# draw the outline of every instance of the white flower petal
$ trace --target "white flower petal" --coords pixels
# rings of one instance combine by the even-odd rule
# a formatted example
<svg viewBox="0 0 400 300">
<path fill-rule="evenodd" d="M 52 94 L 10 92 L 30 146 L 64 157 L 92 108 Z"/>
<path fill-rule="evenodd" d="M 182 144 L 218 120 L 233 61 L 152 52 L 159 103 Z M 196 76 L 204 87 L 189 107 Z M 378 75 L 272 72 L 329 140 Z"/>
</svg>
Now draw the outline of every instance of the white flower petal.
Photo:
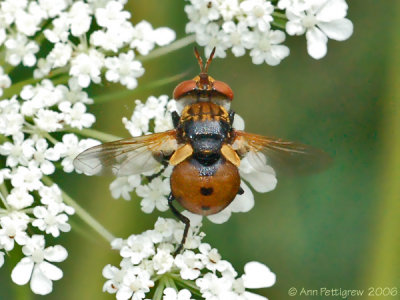
<svg viewBox="0 0 400 300">
<path fill-rule="evenodd" d="M 244 294 L 246 300 L 267 300 L 269 299 L 265 297 L 257 294 L 245 291 Z"/>
<path fill-rule="evenodd" d="M 44 295 L 45 295 L 49 294 L 52 290 L 52 281 L 43 274 L 38 266 L 35 266 L 35 267 L 33 271 L 32 277 L 30 285 L 32 290 L 35 294 Z"/>
<path fill-rule="evenodd" d="M 226 208 L 220 212 L 219 213 L 207 216 L 208 219 L 212 222 L 217 224 L 221 224 L 225 222 L 230 218 L 231 214 L 231 210 L 227 208 Z"/>
<path fill-rule="evenodd" d="M 286 30 L 289 35 L 299 35 L 304 34 L 305 30 L 304 25 L 303 27 L 300 21 L 290 21 L 286 23 Z"/>
<path fill-rule="evenodd" d="M 315 27 L 310 30 L 308 30 L 306 34 L 307 42 L 307 49 L 310 56 L 316 59 L 319 59 L 325 56 L 327 52 L 327 40 L 328 40 L 326 36 L 322 31 Z"/>
<path fill-rule="evenodd" d="M 116 299 L 119 300 L 125 300 L 129 299 L 132 295 L 132 291 L 129 287 L 125 286 L 122 286 L 118 291 L 116 294 Z"/>
<path fill-rule="evenodd" d="M 236 114 L 235 113 L 234 120 L 232 126 L 234 129 L 239 130 L 244 130 L 245 128 L 245 124 L 244 120 L 240 115 Z"/>
<path fill-rule="evenodd" d="M 49 261 L 54 262 L 59 262 L 63 261 L 67 258 L 68 254 L 65 248 L 59 245 L 54 246 L 50 247 L 49 247 L 44 250 L 44 258 Z"/>
<path fill-rule="evenodd" d="M 352 35 L 353 31 L 353 24 L 350 20 L 346 19 L 342 19 L 333 21 L 326 23 L 322 22 L 318 25 L 325 34 L 331 39 L 337 40 L 339 41 L 343 41 L 347 39 Z"/>
<path fill-rule="evenodd" d="M 246 264 L 244 268 L 245 273 L 242 277 L 243 279 L 243 283 L 246 288 L 262 288 L 269 287 L 275 284 L 276 280 L 276 276 L 268 267 L 261 263 L 253 261 Z"/>
<path fill-rule="evenodd" d="M 251 184 L 251 185 L 257 192 L 261 193 L 265 193 L 275 189 L 277 182 L 277 180 L 274 174 L 262 172 L 255 171 L 247 174 L 241 174 L 241 177 Z"/>
<path fill-rule="evenodd" d="M 182 212 L 183 215 L 189 218 L 191 226 L 198 226 L 202 221 L 203 216 L 196 214 L 194 214 L 186 210 Z"/>
<path fill-rule="evenodd" d="M 160 27 L 162 28 L 158 28 L 153 32 L 154 36 L 154 40 L 156 44 L 160 46 L 164 46 L 171 43 L 176 37 L 176 35 L 174 31 L 167 27 Z"/>
<path fill-rule="evenodd" d="M 247 212 L 253 208 L 254 206 L 254 196 L 252 192 L 248 186 L 242 181 L 241 184 L 242 190 L 243 188 L 244 193 L 241 195 L 238 194 L 232 202 L 228 207 L 232 212 Z"/>
<path fill-rule="evenodd" d="M 11 277 L 14 282 L 19 285 L 23 285 L 27 283 L 29 280 L 31 276 L 34 265 L 34 264 L 31 258 L 25 257 L 14 267 L 14 268 L 11 274 Z"/>
<path fill-rule="evenodd" d="M 52 280 L 58 280 L 62 278 L 63 274 L 62 270 L 59 268 L 45 261 L 41 263 L 38 266 L 45 277 L 46 277 Z"/>
<path fill-rule="evenodd" d="M 328 22 L 346 17 L 348 6 L 345 0 L 327 0 L 321 9 L 317 14 L 316 16 L 319 21 L 323 21 Z"/>
</svg>

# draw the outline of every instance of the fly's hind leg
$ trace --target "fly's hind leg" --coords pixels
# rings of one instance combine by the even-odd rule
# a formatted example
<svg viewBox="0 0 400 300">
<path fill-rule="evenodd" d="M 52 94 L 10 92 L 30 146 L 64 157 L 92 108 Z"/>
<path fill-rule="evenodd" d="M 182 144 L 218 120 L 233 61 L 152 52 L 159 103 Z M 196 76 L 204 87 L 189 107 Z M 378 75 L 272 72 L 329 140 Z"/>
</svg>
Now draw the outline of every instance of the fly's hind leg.
<svg viewBox="0 0 400 300">
<path fill-rule="evenodd" d="M 185 224 L 185 226 L 183 236 L 180 244 L 174 253 L 174 257 L 175 256 L 180 253 L 181 249 L 182 250 L 185 243 L 190 225 L 190 220 L 179 212 L 173 205 L 172 202 L 174 199 L 175 198 L 171 195 L 173 194 L 171 192 L 170 195 L 168 197 L 168 203 L 169 207 L 173 213 L 179 220 Z"/>
<path fill-rule="evenodd" d="M 239 190 L 237 194 L 239 195 L 243 195 L 244 193 L 244 191 L 242 187 L 239 187 Z"/>
</svg>

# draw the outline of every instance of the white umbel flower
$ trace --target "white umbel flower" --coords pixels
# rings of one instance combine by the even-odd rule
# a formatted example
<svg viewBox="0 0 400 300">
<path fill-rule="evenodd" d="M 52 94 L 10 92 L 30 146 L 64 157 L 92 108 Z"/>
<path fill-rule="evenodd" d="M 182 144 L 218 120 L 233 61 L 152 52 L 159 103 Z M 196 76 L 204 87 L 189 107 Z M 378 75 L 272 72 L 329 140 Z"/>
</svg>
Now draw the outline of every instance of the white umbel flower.
<svg viewBox="0 0 400 300">
<path fill-rule="evenodd" d="M 9 205 L 18 210 L 28 207 L 34 202 L 34 199 L 32 195 L 28 193 L 26 189 L 22 188 L 14 188 L 7 197 L 6 200 Z"/>
<path fill-rule="evenodd" d="M 64 247 L 59 245 L 45 248 L 45 241 L 43 236 L 39 235 L 34 235 L 26 244 L 22 249 L 25 256 L 15 267 L 11 273 L 11 277 L 14 282 L 19 285 L 24 285 L 30 281 L 30 286 L 33 292 L 37 294 L 44 295 L 48 294 L 53 290 L 52 281 L 58 280 L 62 278 L 63 274 L 62 270 L 48 262 L 63 262 L 67 257 L 67 252 Z"/>
<path fill-rule="evenodd" d="M 71 32 L 72 35 L 78 37 L 84 34 L 89 30 L 92 19 L 91 15 L 90 17 L 91 11 L 90 6 L 82 1 L 74 2 L 69 11 L 67 17 Z"/>
<path fill-rule="evenodd" d="M 36 218 L 32 223 L 32 225 L 39 228 L 40 230 L 52 235 L 53 237 L 57 237 L 60 235 L 60 231 L 62 232 L 66 232 L 70 231 L 71 227 L 68 223 L 68 216 L 64 213 L 63 206 L 55 203 L 47 207 L 41 206 L 37 206 L 33 209 L 33 213 Z"/>
<path fill-rule="evenodd" d="M 345 18 L 347 12 L 348 6 L 345 0 L 310 0 L 306 5 L 299 9 L 295 7 L 287 7 L 286 14 L 289 20 L 286 25 L 287 32 L 291 35 L 299 35 L 306 34 L 307 42 L 307 48 L 309 55 L 316 59 L 320 59 L 326 55 L 328 38 L 340 41 L 348 39 L 353 34 L 353 25 L 351 21 Z"/>
<path fill-rule="evenodd" d="M 53 68 L 62 67 L 66 65 L 69 61 L 72 55 L 72 46 L 66 43 L 62 43 L 58 42 L 60 43 L 56 43 L 51 51 L 48 55 L 47 58 L 47 62 L 52 65 Z"/>
<path fill-rule="evenodd" d="M 154 282 L 150 278 L 150 274 L 144 270 L 137 267 L 138 268 L 133 268 L 128 270 L 126 275 L 124 277 L 121 286 L 117 292 L 116 295 L 117 300 L 126 300 L 130 299 L 135 300 L 139 300 L 144 299 L 145 293 L 149 291 L 150 287 L 154 287 Z"/>
<path fill-rule="evenodd" d="M 30 139 L 24 139 L 24 135 L 21 131 L 12 136 L 13 138 L 13 143 L 9 142 L 5 142 L 4 144 L 0 145 L 0 154 L 7 157 L 6 161 L 6 165 L 10 167 L 14 167 L 19 164 L 27 166 L 29 162 L 33 155 L 35 151 L 33 147 L 34 141 Z"/>
<path fill-rule="evenodd" d="M 196 255 L 193 251 L 188 250 L 183 252 L 183 254 L 178 254 L 175 259 L 175 263 L 176 265 L 180 270 L 180 274 L 183 279 L 187 279 L 192 280 L 198 278 L 201 273 L 200 271 L 204 266 L 201 260 L 201 256 L 200 255 Z"/>
<path fill-rule="evenodd" d="M 28 40 L 26 36 L 21 34 L 17 34 L 17 35 L 6 40 L 5 45 L 7 49 L 6 56 L 6 61 L 12 65 L 17 66 L 21 61 L 25 67 L 26 66 L 31 67 L 36 63 L 36 59 L 35 54 L 39 51 L 39 47 L 36 42 Z"/>
<path fill-rule="evenodd" d="M 171 253 L 172 249 L 160 248 L 159 248 L 153 258 L 153 267 L 157 274 L 163 274 L 170 271 L 172 267 L 174 262 L 174 258 Z"/>
<path fill-rule="evenodd" d="M 43 174 L 39 168 L 32 162 L 28 167 L 20 166 L 13 172 L 11 179 L 11 184 L 16 188 L 22 188 L 31 191 L 37 190 L 44 184 L 40 181 L 43 175 Z"/>
<path fill-rule="evenodd" d="M 49 109 L 42 109 L 44 108 L 40 109 L 39 110 L 34 119 L 36 125 L 41 129 L 47 132 L 52 132 L 57 131 L 57 130 L 62 128 L 62 124 L 61 123 L 64 117 L 64 115 L 62 114 Z"/>
<path fill-rule="evenodd" d="M 119 268 L 109 265 L 105 266 L 103 270 L 103 276 L 107 279 L 102 290 L 116 295 L 117 300 L 149 298 L 146 294 L 154 286 L 159 292 L 163 291 L 163 300 L 191 300 L 191 293 L 186 289 L 179 291 L 169 288 L 165 288 L 165 281 L 170 286 L 170 282 L 176 279 L 179 285 L 184 284 L 199 292 L 204 299 L 215 300 L 223 299 L 242 300 L 266 300 L 266 298 L 246 291 L 246 287 L 253 288 L 268 287 L 274 284 L 275 280 L 274 275 L 267 267 L 260 263 L 253 262 L 245 266 L 245 275 L 240 278 L 230 262 L 221 259 L 221 255 L 208 244 L 200 242 L 205 235 L 198 230 L 200 225 L 190 227 L 188 238 L 182 253 L 175 256 L 170 255 L 180 242 L 183 224 L 173 219 L 158 218 L 154 230 L 149 230 L 139 235 L 132 235 L 127 240 L 117 239 L 111 243 L 113 249 L 119 250 L 122 257 Z M 132 244 L 136 244 L 135 248 L 139 250 L 146 245 L 141 251 L 147 254 L 143 257 L 139 254 L 132 251 Z M 260 277 L 256 278 L 256 271 L 260 271 Z M 187 249 L 188 244 L 192 245 L 191 251 Z M 189 281 L 196 279 L 195 284 Z M 160 285 L 164 289 L 159 291 Z M 179 235 L 179 239 L 174 238 Z M 132 257 L 136 258 L 132 262 Z"/>
<path fill-rule="evenodd" d="M 39 29 L 39 25 L 42 20 L 43 16 L 44 18 L 44 13 L 40 8 L 35 2 L 30 2 L 29 12 L 22 10 L 17 11 L 15 23 L 18 30 L 20 32 L 26 35 L 27 36 L 33 36 Z"/>
<path fill-rule="evenodd" d="M 26 231 L 28 224 L 28 217 L 24 214 L 14 214 L 9 216 L 4 216 L 0 218 L 0 247 L 7 251 L 11 251 L 14 247 L 15 242 L 20 245 L 27 244 L 28 238 Z"/>
<path fill-rule="evenodd" d="M 78 84 L 84 88 L 88 87 L 91 81 L 95 83 L 100 83 L 101 79 L 100 77 L 101 73 L 101 69 L 104 64 L 104 55 L 100 52 L 94 49 L 90 49 L 87 53 L 81 53 L 72 59 L 71 62 L 70 74 L 78 79 Z"/>
<path fill-rule="evenodd" d="M 129 89 L 133 89 L 137 87 L 137 78 L 142 76 L 144 73 L 144 69 L 139 61 L 134 60 L 134 53 L 132 50 L 127 53 L 122 53 L 117 57 L 110 57 L 105 60 L 105 67 L 108 69 L 106 73 L 106 79 L 111 82 L 119 82 L 124 85 Z"/>
<path fill-rule="evenodd" d="M 246 0 L 240 3 L 240 7 L 245 14 L 245 22 L 251 27 L 256 27 L 262 32 L 267 32 L 270 28 L 270 23 L 273 19 L 271 15 L 274 10 L 274 6 L 269 1 L 261 0 Z"/>
<path fill-rule="evenodd" d="M 109 28 L 117 28 L 125 21 L 130 18 L 130 13 L 123 10 L 123 6 L 120 2 L 116 1 L 109 1 L 105 7 L 96 9 L 95 15 L 98 26 Z"/>
<path fill-rule="evenodd" d="M 168 208 L 167 197 L 170 192 L 170 185 L 168 179 L 161 180 L 159 177 L 154 179 L 148 184 L 139 186 L 136 188 L 136 192 L 139 197 L 143 198 L 141 202 L 142 210 L 146 213 L 150 213 L 156 208 L 161 211 L 166 211 Z"/>
<path fill-rule="evenodd" d="M 260 64 L 264 62 L 272 66 L 278 65 L 281 61 L 283 59 L 288 56 L 290 51 L 288 47 L 280 44 L 285 40 L 285 35 L 283 31 L 277 30 L 270 30 L 270 31 L 262 33 L 261 32 L 257 33 L 258 38 L 256 40 L 254 48 L 250 51 L 250 55 L 254 64 Z"/>
<path fill-rule="evenodd" d="M 127 245 L 122 247 L 121 252 L 121 256 L 125 257 L 130 259 L 133 264 L 138 264 L 145 258 L 155 254 L 154 246 L 150 238 L 145 236 L 135 236 L 133 235 L 127 239 Z"/>
<path fill-rule="evenodd" d="M 64 122 L 74 128 L 82 129 L 83 128 L 90 128 L 95 121 L 94 115 L 86 112 L 86 107 L 83 103 L 77 102 L 79 103 L 72 104 L 66 101 L 60 103 L 59 107 L 60 111 L 64 113 Z"/>
<path fill-rule="evenodd" d="M 113 199 L 117 199 L 121 197 L 126 200 L 131 200 L 131 198 L 130 194 L 136 187 L 140 185 L 141 181 L 141 179 L 140 175 L 129 175 L 131 176 L 127 176 L 117 177 L 110 185 L 110 189 Z"/>
<path fill-rule="evenodd" d="M 33 155 L 33 159 L 34 163 L 38 166 L 45 175 L 49 175 L 55 172 L 55 165 L 51 162 L 59 160 L 60 156 L 58 152 L 53 148 L 48 148 L 48 144 L 46 140 L 44 139 L 40 139 L 36 141 L 35 149 L 35 153 Z"/>
<path fill-rule="evenodd" d="M 133 32 L 132 36 L 132 40 L 130 44 L 130 47 L 137 50 L 141 55 L 146 55 L 154 48 L 156 44 L 160 46 L 166 45 L 172 42 L 175 38 L 175 32 L 170 29 L 165 27 L 159 28 L 154 30 L 152 26 L 149 22 L 143 20 L 136 25 Z"/>
</svg>

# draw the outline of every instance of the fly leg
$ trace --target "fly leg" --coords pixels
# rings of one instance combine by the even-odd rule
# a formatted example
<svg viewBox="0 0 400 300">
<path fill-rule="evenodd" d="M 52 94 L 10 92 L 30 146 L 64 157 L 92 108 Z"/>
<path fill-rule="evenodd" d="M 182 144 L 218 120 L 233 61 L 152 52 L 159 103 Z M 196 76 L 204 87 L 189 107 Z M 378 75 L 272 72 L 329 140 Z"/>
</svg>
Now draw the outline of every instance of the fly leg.
<svg viewBox="0 0 400 300">
<path fill-rule="evenodd" d="M 171 114 L 174 127 L 175 128 L 177 128 L 179 124 L 180 118 L 179 114 L 175 111 L 174 110 Z"/>
<path fill-rule="evenodd" d="M 185 224 L 185 226 L 183 236 L 180 244 L 174 253 L 174 257 L 175 256 L 180 253 L 185 243 L 190 225 L 190 220 L 179 212 L 173 205 L 172 202 L 174 199 L 175 198 L 171 195 L 173 194 L 171 192 L 170 195 L 168 197 L 168 204 L 170 209 L 173 213 L 179 220 Z"/>
<path fill-rule="evenodd" d="M 244 189 L 243 191 L 242 187 L 239 187 L 239 190 L 237 194 L 239 195 L 243 195 L 244 193 Z"/>
<path fill-rule="evenodd" d="M 236 113 L 232 110 L 230 110 L 229 113 L 229 121 L 231 128 L 233 125 L 235 114 Z"/>
</svg>

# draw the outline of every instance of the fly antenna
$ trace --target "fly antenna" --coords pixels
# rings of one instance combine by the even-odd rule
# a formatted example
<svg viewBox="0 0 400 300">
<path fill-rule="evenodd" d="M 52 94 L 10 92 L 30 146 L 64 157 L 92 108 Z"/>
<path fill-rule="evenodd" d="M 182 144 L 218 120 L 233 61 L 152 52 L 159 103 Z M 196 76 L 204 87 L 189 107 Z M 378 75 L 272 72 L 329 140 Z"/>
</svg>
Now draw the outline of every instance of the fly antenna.
<svg viewBox="0 0 400 300">
<path fill-rule="evenodd" d="M 194 47 L 194 52 L 197 59 L 198 63 L 200 67 L 201 72 L 202 72 L 204 71 L 204 67 L 202 59 L 196 47 Z"/>
<path fill-rule="evenodd" d="M 214 56 L 216 49 L 216 47 L 214 47 L 207 61 L 205 66 L 204 71 L 206 73 L 208 72 L 208 68 Z"/>
</svg>

